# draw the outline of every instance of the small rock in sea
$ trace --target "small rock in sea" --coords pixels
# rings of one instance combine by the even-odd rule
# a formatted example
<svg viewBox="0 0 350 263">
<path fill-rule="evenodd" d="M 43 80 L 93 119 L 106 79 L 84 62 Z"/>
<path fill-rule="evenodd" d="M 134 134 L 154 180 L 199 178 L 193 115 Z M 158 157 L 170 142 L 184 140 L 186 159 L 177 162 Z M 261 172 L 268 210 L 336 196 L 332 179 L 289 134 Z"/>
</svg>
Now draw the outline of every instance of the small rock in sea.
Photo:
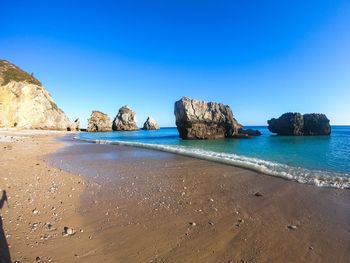
<svg viewBox="0 0 350 263">
<path fill-rule="evenodd" d="M 297 229 L 297 226 L 295 225 L 288 225 L 288 229 L 295 230 Z"/>
<path fill-rule="evenodd" d="M 261 192 L 257 192 L 253 195 L 259 197 L 263 197 L 263 194 L 259 193 Z"/>
<path fill-rule="evenodd" d="M 195 226 L 198 225 L 194 222 L 193 222 L 188 223 L 192 226 Z"/>
<path fill-rule="evenodd" d="M 75 234 L 76 232 L 77 231 L 73 229 L 68 227 L 64 227 L 64 231 L 62 233 L 63 236 L 71 236 Z"/>
</svg>

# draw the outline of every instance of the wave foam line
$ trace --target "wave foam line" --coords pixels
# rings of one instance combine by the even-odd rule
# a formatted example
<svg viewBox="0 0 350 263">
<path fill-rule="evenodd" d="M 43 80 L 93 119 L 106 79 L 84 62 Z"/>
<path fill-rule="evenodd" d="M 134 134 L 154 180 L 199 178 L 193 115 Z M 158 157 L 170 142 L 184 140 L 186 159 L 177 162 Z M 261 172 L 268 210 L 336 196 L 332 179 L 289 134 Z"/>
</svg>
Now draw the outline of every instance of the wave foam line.
<svg viewBox="0 0 350 263">
<path fill-rule="evenodd" d="M 343 189 L 350 189 L 350 175 L 346 174 L 333 173 L 324 171 L 312 170 L 299 167 L 294 167 L 282 164 L 249 157 L 232 154 L 208 151 L 190 147 L 146 143 L 125 141 L 99 140 L 88 139 L 77 137 L 75 139 L 87 142 L 99 144 L 109 144 L 125 146 L 130 146 L 162 151 L 165 152 L 182 155 L 196 158 L 230 165 L 248 169 L 256 172 L 265 174 L 303 183 L 312 184 L 321 187 L 331 187 Z"/>
</svg>

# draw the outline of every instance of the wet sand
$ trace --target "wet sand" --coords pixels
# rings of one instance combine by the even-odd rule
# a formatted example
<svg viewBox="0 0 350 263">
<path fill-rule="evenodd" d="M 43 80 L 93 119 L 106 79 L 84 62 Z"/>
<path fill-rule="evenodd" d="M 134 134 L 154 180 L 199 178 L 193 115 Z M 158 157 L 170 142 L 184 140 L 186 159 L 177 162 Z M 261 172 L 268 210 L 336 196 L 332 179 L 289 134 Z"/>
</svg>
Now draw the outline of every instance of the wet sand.
<svg viewBox="0 0 350 263">
<path fill-rule="evenodd" d="M 272 262 L 350 262 L 350 190 L 323 188 L 293 182 L 222 164 L 156 151 L 130 147 L 111 145 L 98 145 L 67 140 L 72 144 L 50 156 L 50 162 L 71 173 L 84 175 L 86 188 L 81 196 L 79 214 L 83 221 L 81 227 L 89 232 L 90 241 L 98 245 L 88 254 L 80 254 L 79 246 L 74 245 L 71 249 L 81 262 Z"/>
<path fill-rule="evenodd" d="M 0 262 L 8 262 L 8 252 L 12 261 L 23 262 L 350 262 L 350 191 L 304 185 L 234 167 L 172 154 L 137 148 L 111 145 L 98 145 L 73 141 L 71 135 L 59 140 L 65 133 L 30 131 L 0 131 L 0 211 L 2 224 L 0 231 Z M 61 235 L 66 225 L 77 232 L 70 236 Z M 7 194 L 7 203 L 2 193 L 3 189 Z"/>
</svg>

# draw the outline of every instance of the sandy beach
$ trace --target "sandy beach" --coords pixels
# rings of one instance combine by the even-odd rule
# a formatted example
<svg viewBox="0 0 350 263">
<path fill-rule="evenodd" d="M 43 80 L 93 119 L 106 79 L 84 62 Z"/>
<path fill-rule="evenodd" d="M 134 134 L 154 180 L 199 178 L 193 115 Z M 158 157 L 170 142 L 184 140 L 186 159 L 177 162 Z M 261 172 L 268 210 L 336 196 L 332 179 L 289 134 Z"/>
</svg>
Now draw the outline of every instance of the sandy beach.
<svg viewBox="0 0 350 263">
<path fill-rule="evenodd" d="M 1 167 L 0 178 L 0 195 L 4 198 L 3 191 L 7 192 L 7 200 L 0 211 L 2 222 L 0 242 L 1 247 L 0 262 L 9 262 L 11 256 L 12 262 L 71 262 L 76 257 L 73 252 L 84 254 L 94 246 L 88 235 L 79 231 L 83 221 L 77 210 L 80 205 L 80 196 L 85 188 L 84 180 L 80 177 L 63 171 L 48 164 L 45 158 L 46 154 L 53 152 L 64 145 L 56 141 L 56 137 L 63 136 L 66 132 L 44 131 L 22 131 L 10 130 L 8 131 L 0 131 L 0 142 L 1 152 L 0 163 Z M 74 235 L 67 237 L 63 235 L 64 227 L 72 228 L 77 231 Z"/>
<path fill-rule="evenodd" d="M 64 133 L 36 132 L 21 132 L 13 131 L 1 131 L 1 165 L 0 188 L 7 192 L 8 206 L 5 201 L 1 211 L 3 236 L 1 241 L 2 257 L 8 246 L 12 261 L 27 262 L 265 262 L 350 262 L 350 190 L 323 188 L 293 182 L 222 164 L 161 152 L 130 147 L 110 145 L 97 145 L 75 141 Z M 76 230 L 74 235 L 62 235 L 65 226 Z"/>
</svg>

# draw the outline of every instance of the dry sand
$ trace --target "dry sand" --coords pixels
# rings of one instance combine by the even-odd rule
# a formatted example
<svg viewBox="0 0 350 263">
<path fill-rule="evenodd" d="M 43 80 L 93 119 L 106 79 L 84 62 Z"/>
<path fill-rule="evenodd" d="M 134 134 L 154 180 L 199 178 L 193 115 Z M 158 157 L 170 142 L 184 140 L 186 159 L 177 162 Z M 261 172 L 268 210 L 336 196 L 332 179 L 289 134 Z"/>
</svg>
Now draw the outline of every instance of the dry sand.
<svg viewBox="0 0 350 263">
<path fill-rule="evenodd" d="M 259 174 L 235 167 L 156 151 L 111 145 L 98 145 L 68 141 L 70 146 L 62 148 L 62 143 L 54 140 L 57 135 L 38 134 L 18 141 L 1 143 L 1 160 L 0 188 L 7 191 L 9 208 L 5 204 L 1 212 L 12 259 L 24 262 L 35 262 L 37 256 L 43 262 L 80 262 L 350 262 L 350 191 L 305 185 Z M 70 226 L 78 231 L 75 235 L 67 237 L 61 235 L 64 226 Z M 48 222 L 53 225 L 54 230 L 48 230 Z M 56 153 L 47 157 L 48 153 L 58 149 Z M 39 224 L 33 229 L 34 222 Z M 34 210 L 40 211 L 33 215 Z"/>
<path fill-rule="evenodd" d="M 4 202 L 1 210 L 2 226 L 0 230 L 0 262 L 9 262 L 8 249 L 12 262 L 71 262 L 76 257 L 73 252 L 83 254 L 88 252 L 95 246 L 89 238 L 88 233 L 79 233 L 83 219 L 77 212 L 77 208 L 80 204 L 80 196 L 85 188 L 84 181 L 78 176 L 66 173 L 60 169 L 48 165 L 44 157 L 47 154 L 56 150 L 64 145 L 54 139 L 65 134 L 61 132 L 25 131 L 9 130 L 11 131 L 0 131 L 0 199 L 5 189 L 8 201 Z M 61 234 L 66 226 L 72 228 L 77 231 L 73 236 L 66 237 Z M 84 244 L 91 244 L 90 246 Z"/>
</svg>

